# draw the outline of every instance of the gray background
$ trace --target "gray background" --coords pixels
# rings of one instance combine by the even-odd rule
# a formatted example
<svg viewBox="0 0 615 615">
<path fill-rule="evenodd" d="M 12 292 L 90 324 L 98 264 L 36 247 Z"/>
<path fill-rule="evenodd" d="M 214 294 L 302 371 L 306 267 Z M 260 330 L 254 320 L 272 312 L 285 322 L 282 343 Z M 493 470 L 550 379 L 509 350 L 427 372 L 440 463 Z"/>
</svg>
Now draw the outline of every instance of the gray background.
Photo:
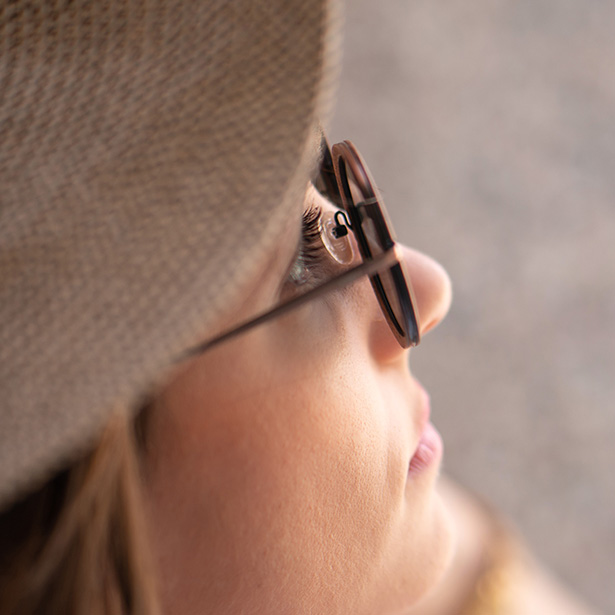
<svg viewBox="0 0 615 615">
<path fill-rule="evenodd" d="M 445 469 L 464 483 L 485 494 L 516 520 L 540 557 L 581 594 L 607 613 L 615 613 L 615 420 L 615 88 L 615 2 L 593 0 L 460 0 L 452 3 L 427 0 L 376 2 L 352 0 L 347 7 L 342 84 L 331 132 L 332 141 L 351 137 L 369 162 L 397 225 L 400 239 L 433 255 L 447 268 L 454 282 L 454 304 L 447 320 L 413 352 L 411 367 L 431 392 L 433 417 L 446 442 Z"/>
</svg>

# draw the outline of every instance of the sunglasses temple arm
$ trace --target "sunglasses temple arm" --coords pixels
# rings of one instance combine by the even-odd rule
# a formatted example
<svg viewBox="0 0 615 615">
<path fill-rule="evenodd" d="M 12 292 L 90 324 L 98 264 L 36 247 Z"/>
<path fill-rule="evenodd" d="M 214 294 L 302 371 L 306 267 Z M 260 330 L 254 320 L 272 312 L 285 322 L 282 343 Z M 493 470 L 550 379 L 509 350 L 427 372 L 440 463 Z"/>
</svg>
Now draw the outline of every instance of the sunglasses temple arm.
<svg viewBox="0 0 615 615">
<path fill-rule="evenodd" d="M 350 285 L 365 276 L 372 276 L 399 263 L 402 259 L 401 248 L 396 244 L 383 253 L 353 268 L 315 288 L 255 317 L 244 322 L 230 330 L 224 332 L 210 340 L 185 351 L 176 361 L 179 362 L 202 353 L 221 343 L 229 340 L 269 320 L 287 313 L 310 301 L 320 297 L 328 293 Z"/>
</svg>

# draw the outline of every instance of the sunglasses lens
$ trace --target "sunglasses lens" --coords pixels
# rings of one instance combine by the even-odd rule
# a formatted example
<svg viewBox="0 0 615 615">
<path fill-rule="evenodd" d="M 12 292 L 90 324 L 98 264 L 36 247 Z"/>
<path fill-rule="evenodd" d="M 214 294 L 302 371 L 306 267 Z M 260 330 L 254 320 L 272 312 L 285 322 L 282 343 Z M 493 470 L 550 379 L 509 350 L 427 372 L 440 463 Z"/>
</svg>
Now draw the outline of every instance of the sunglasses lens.
<svg viewBox="0 0 615 615">
<path fill-rule="evenodd" d="M 405 347 L 417 343 L 416 325 L 412 325 L 413 311 L 409 296 L 405 290 L 408 285 L 401 266 L 396 265 L 391 268 L 372 277 L 371 282 L 382 309 L 393 331 L 400 342 Z M 380 225 L 368 215 L 363 222 L 362 226 L 372 257 L 384 252 L 383 242 L 377 231 Z"/>
<path fill-rule="evenodd" d="M 345 142 L 343 151 L 345 155 L 339 158 L 340 177 L 349 207 L 349 213 L 359 248 L 364 260 L 372 258 L 391 248 L 395 242 L 386 215 L 386 211 L 376 192 L 368 172 L 355 150 Z M 418 344 L 420 338 L 418 325 L 411 298 L 411 287 L 400 263 L 399 264 L 370 278 L 382 310 L 393 332 L 401 345 L 405 347 Z"/>
</svg>

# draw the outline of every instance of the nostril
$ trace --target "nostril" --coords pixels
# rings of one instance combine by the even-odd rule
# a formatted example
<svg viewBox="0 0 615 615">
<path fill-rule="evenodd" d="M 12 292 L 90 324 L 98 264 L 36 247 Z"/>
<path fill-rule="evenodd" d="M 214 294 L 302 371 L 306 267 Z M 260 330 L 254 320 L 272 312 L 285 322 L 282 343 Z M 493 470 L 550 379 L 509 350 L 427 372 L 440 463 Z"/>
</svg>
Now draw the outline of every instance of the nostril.
<svg viewBox="0 0 615 615">
<path fill-rule="evenodd" d="M 401 346 L 391 330 L 389 324 L 382 313 L 380 309 L 373 316 L 373 318 L 370 324 L 369 335 L 369 344 L 371 351 L 371 356 L 380 364 L 389 364 L 400 361 L 400 357 L 405 357 L 410 349 L 405 349 Z"/>
</svg>

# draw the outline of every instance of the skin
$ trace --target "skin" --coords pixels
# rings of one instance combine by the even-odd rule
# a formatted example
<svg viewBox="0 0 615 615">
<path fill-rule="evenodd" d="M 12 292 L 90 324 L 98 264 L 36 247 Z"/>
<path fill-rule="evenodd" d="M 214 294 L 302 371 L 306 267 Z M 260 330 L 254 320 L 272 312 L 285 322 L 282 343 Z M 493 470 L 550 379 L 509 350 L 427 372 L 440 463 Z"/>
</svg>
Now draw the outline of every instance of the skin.
<svg viewBox="0 0 615 615">
<path fill-rule="evenodd" d="M 398 346 L 383 317 L 367 278 L 251 331 L 184 364 L 165 386 L 151 412 L 146 459 L 146 502 L 164 612 L 181 615 L 201 613 L 338 614 L 365 615 L 403 613 L 437 582 L 448 559 L 451 540 L 448 518 L 435 489 L 440 459 L 416 474 L 407 471 L 425 424 L 425 397 L 408 368 L 408 351 Z M 439 265 L 421 253 L 405 248 L 405 263 L 414 287 L 423 334 L 436 325 L 448 311 L 451 295 L 449 278 Z M 245 302 L 232 313 L 227 324 L 234 324 L 277 302 L 288 289 L 282 285 L 296 249 L 299 220 L 294 232 L 286 233 Z M 331 208 L 312 188 L 305 198 Z"/>
</svg>

